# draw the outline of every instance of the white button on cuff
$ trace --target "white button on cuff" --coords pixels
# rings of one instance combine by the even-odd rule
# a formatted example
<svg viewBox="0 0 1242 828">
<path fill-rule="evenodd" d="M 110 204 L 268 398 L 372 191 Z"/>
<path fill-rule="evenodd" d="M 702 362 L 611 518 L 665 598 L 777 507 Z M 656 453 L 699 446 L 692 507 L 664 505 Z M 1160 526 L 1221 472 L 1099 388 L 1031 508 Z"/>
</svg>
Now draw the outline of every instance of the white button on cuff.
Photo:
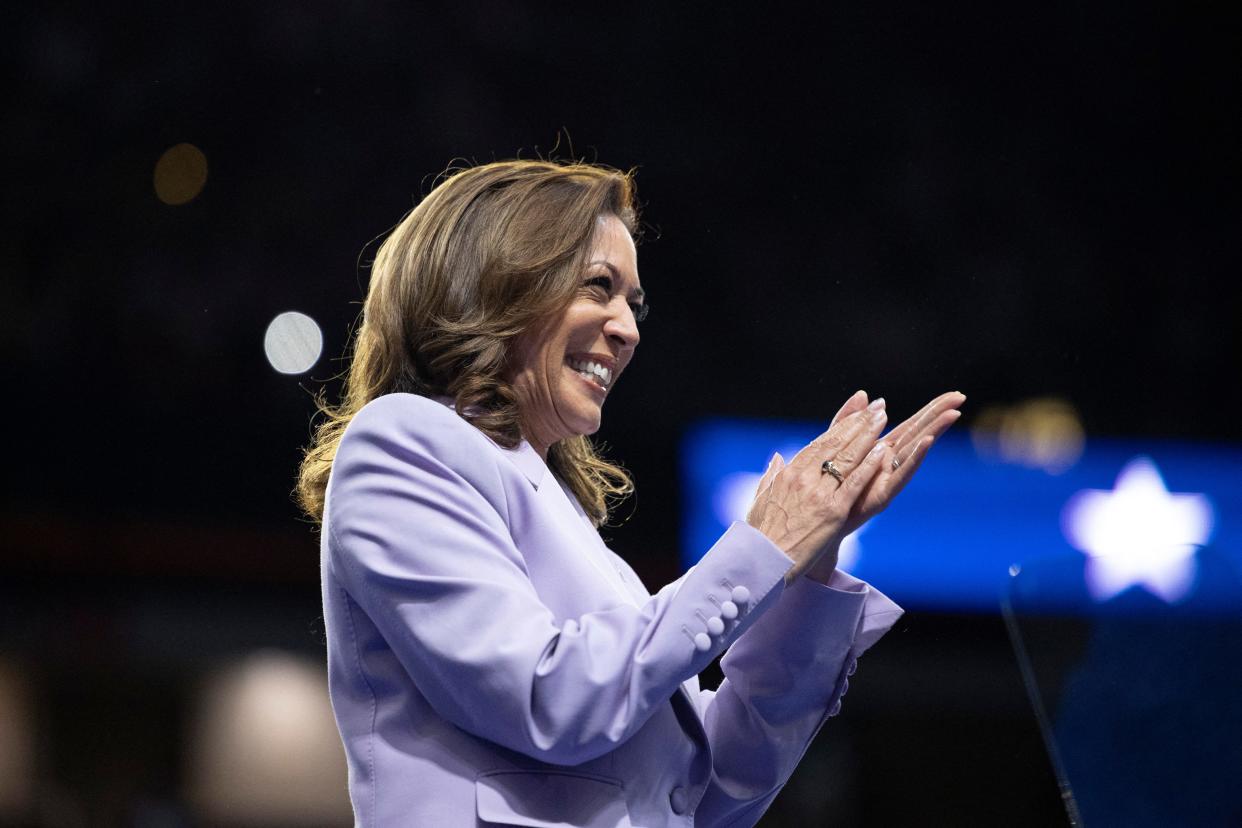
<svg viewBox="0 0 1242 828">
<path fill-rule="evenodd" d="M 733 602 L 738 603 L 747 603 L 750 598 L 750 592 L 745 586 L 735 586 L 732 590 L 731 597 Z"/>
<path fill-rule="evenodd" d="M 685 813 L 688 805 L 688 795 L 683 787 L 677 786 L 670 792 L 670 804 L 674 814 L 681 815 Z"/>
<path fill-rule="evenodd" d="M 720 605 L 721 615 L 724 619 L 732 620 L 736 618 L 738 614 L 738 607 L 731 601 L 725 601 Z"/>
<path fill-rule="evenodd" d="M 718 617 L 711 617 L 706 621 L 706 625 L 709 632 L 714 635 L 720 635 L 724 630 L 724 622 Z"/>
<path fill-rule="evenodd" d="M 694 637 L 694 643 L 697 650 L 704 652 L 710 650 L 712 645 L 710 637 L 705 633 L 697 633 Z"/>
<path fill-rule="evenodd" d="M 838 715 L 841 711 L 842 703 L 839 697 L 834 703 L 828 714 L 829 717 L 834 717 Z"/>
<path fill-rule="evenodd" d="M 856 672 L 857 666 L 857 659 L 852 659 L 848 667 L 847 672 L 847 676 L 852 676 Z"/>
</svg>

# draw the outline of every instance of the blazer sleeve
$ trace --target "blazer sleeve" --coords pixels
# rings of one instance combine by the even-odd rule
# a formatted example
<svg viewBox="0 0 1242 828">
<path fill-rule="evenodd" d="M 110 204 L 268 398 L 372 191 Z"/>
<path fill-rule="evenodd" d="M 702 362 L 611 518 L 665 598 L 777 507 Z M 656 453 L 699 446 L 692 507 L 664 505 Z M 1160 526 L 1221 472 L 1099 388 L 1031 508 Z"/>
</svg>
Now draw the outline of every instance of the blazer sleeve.
<svg viewBox="0 0 1242 828">
<path fill-rule="evenodd" d="M 324 507 L 329 563 L 356 603 L 367 613 L 415 684 L 438 714 L 469 733 L 550 763 L 573 765 L 601 756 L 629 738 L 689 678 L 696 675 L 776 602 L 793 561 L 759 532 L 743 522 L 733 524 L 693 570 L 637 607 L 629 604 L 558 621 L 536 592 L 508 528 L 506 497 L 498 464 L 504 462 L 479 433 L 444 406 L 412 395 L 390 395 L 370 403 L 354 417 L 339 445 Z M 719 634 L 706 636 L 702 619 L 716 616 L 736 585 L 751 593 Z"/>
<path fill-rule="evenodd" d="M 720 663 L 725 677 L 717 691 L 700 693 L 702 715 L 713 753 L 713 777 L 696 813 L 696 825 L 747 826 L 755 824 L 792 773 L 827 718 L 837 714 L 859 657 L 892 627 L 904 611 L 874 587 L 837 570 L 827 586 L 802 577 L 785 590 L 778 603 L 733 644 Z"/>
</svg>

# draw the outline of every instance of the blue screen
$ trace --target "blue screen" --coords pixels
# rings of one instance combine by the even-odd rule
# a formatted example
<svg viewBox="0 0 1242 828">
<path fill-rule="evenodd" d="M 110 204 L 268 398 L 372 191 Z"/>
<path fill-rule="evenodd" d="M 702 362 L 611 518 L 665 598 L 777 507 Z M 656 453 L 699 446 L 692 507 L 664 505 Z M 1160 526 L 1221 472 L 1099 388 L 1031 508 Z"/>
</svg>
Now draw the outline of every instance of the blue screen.
<svg viewBox="0 0 1242 828">
<path fill-rule="evenodd" d="M 1055 569 L 1082 583 L 1064 585 L 1066 590 L 1085 588 L 1092 599 L 1103 602 L 1137 589 L 1172 605 L 1195 590 L 1196 557 L 1205 545 L 1242 570 L 1242 449 L 1236 446 L 1164 441 L 1128 441 L 1088 438 L 1076 463 L 1056 473 L 983 456 L 966 433 L 949 433 L 936 444 L 911 482 L 889 507 L 842 544 L 839 568 L 875 585 L 905 607 L 943 610 L 996 611 L 1007 584 L 1024 566 L 1043 560 L 1081 561 L 1081 566 Z M 775 450 L 788 461 L 823 429 L 817 425 L 715 418 L 696 425 L 684 436 L 681 464 L 685 502 L 682 545 L 683 563 L 690 567 L 735 520 L 744 520 L 760 476 Z M 1061 585 L 1045 581 L 1040 588 L 1051 597 Z"/>
</svg>

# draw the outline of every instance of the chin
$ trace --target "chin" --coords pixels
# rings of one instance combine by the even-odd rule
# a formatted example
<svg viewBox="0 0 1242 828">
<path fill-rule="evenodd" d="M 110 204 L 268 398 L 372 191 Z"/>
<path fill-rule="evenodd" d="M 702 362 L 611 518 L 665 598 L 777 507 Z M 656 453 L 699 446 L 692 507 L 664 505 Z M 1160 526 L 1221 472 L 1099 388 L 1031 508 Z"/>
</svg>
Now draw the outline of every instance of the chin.
<svg viewBox="0 0 1242 828">
<path fill-rule="evenodd" d="M 588 436 L 593 434 L 599 430 L 603 418 L 597 414 L 594 417 L 589 415 L 576 417 L 570 424 L 570 431 L 573 436 Z"/>
<path fill-rule="evenodd" d="M 601 425 L 601 421 L 597 419 L 592 423 L 576 429 L 574 431 L 574 436 L 590 436 L 596 433 L 599 429 Z"/>
</svg>

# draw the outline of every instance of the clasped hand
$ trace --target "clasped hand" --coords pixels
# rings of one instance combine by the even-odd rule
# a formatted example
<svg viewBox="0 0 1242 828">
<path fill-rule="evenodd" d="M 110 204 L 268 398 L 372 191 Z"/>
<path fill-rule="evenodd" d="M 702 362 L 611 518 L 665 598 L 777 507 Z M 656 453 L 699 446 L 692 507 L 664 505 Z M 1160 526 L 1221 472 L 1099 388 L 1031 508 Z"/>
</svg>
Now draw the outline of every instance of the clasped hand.
<svg viewBox="0 0 1242 828">
<path fill-rule="evenodd" d="M 880 438 L 888 419 L 883 398 L 868 403 L 866 392 L 858 391 L 840 408 L 829 429 L 803 448 L 786 464 L 778 452 L 759 482 L 757 494 L 745 520 L 764 534 L 796 563 L 784 578 L 787 584 L 804 573 L 824 583 L 835 568 L 841 540 L 888 506 L 917 470 L 932 444 L 959 418 L 965 395 L 955 391 L 936 396 L 917 413 Z M 824 463 L 830 459 L 841 480 L 823 470 Z"/>
</svg>

